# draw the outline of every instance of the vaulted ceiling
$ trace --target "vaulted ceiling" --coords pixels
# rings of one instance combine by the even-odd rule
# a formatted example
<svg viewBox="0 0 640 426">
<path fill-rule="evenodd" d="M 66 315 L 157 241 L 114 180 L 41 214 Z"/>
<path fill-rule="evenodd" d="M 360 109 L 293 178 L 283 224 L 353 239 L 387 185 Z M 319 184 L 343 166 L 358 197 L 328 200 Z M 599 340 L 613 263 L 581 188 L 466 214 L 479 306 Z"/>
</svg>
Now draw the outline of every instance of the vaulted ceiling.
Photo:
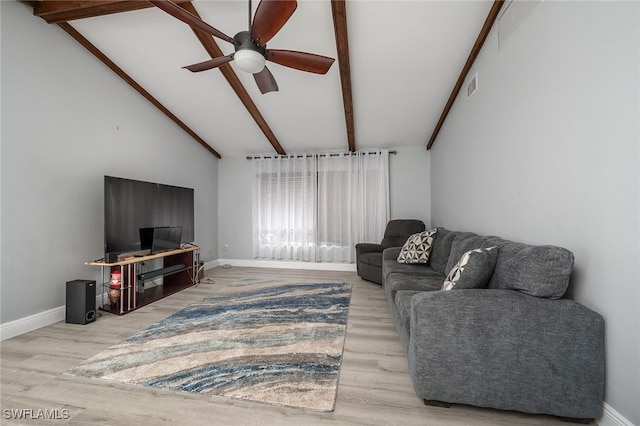
<svg viewBox="0 0 640 426">
<path fill-rule="evenodd" d="M 295 12 L 278 33 L 267 43 L 269 48 L 308 52 L 337 59 L 325 75 L 305 72 L 270 62 L 266 62 L 279 87 L 278 91 L 261 94 L 252 75 L 240 70 L 234 62 L 207 71 L 193 73 L 181 67 L 232 53 L 233 45 L 195 29 L 145 1 L 116 0 L 36 0 L 23 2 L 33 7 L 34 15 L 68 33 L 70 42 L 89 51 L 159 109 L 212 154 L 218 156 L 275 153 L 323 152 L 424 145 L 430 147 L 449 107 L 501 6 L 501 1 L 446 1 L 298 0 Z M 173 0 L 182 8 L 229 36 L 248 29 L 249 4 L 253 15 L 260 2 L 244 0 Z"/>
</svg>

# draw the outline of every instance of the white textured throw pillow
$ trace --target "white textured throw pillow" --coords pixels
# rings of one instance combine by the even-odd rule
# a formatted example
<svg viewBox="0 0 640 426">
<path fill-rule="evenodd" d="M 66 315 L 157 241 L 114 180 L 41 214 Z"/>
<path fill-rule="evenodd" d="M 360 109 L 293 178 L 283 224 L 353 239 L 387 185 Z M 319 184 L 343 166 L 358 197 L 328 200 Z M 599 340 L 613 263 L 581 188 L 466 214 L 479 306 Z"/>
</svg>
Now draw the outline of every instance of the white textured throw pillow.
<svg viewBox="0 0 640 426">
<path fill-rule="evenodd" d="M 487 248 L 480 248 L 467 251 L 463 254 L 458 262 L 451 270 L 443 283 L 442 290 L 477 288 L 485 288 L 494 270 L 497 259 L 498 251 L 497 247 L 491 247 Z"/>
<path fill-rule="evenodd" d="M 408 264 L 424 264 L 428 263 L 431 249 L 437 230 L 436 228 L 411 235 L 407 240 L 401 250 L 397 260 L 399 263 Z"/>
</svg>

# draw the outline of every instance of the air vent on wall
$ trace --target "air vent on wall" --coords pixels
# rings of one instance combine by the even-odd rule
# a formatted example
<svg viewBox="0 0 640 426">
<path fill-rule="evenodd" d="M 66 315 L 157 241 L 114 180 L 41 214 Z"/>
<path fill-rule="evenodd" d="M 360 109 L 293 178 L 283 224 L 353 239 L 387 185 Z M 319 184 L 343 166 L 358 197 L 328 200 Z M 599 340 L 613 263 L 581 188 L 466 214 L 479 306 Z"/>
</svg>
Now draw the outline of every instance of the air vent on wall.
<svg viewBox="0 0 640 426">
<path fill-rule="evenodd" d="M 467 99 L 469 99 L 478 89 L 478 76 L 476 72 L 471 79 L 467 84 Z"/>
</svg>

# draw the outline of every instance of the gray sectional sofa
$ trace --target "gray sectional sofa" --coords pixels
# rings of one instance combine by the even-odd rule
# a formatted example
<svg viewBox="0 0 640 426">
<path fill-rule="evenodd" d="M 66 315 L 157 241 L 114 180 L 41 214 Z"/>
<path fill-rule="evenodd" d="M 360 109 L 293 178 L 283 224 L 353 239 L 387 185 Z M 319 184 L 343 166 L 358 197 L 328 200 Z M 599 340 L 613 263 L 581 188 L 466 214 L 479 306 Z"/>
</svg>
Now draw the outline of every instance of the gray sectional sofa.
<svg viewBox="0 0 640 426">
<path fill-rule="evenodd" d="M 486 236 L 437 228 L 427 264 L 402 264 L 397 261 L 401 248 L 387 248 L 383 254 L 383 285 L 401 341 L 406 351 L 410 373 L 416 393 L 429 404 L 457 403 L 530 413 L 554 415 L 576 421 L 601 417 L 604 387 L 604 321 L 600 315 L 572 300 L 571 275 L 574 257 L 570 251 L 557 246 L 534 246 Z M 445 278 L 466 252 L 473 249 L 493 247 L 497 255 L 485 288 L 470 288 L 441 291 Z"/>
</svg>

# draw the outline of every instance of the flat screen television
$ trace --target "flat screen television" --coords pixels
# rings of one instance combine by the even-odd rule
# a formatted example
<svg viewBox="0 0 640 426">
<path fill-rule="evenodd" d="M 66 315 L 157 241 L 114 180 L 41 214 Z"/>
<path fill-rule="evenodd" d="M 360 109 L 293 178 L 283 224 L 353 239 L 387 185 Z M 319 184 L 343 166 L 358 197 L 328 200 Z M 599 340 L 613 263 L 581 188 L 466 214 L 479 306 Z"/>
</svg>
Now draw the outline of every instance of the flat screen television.
<svg viewBox="0 0 640 426">
<path fill-rule="evenodd" d="M 140 237 L 141 247 L 139 247 L 143 250 L 147 250 L 145 249 L 151 250 L 153 241 L 154 232 L 155 228 L 151 227 L 147 227 L 145 228 L 140 228 L 139 233 L 140 231 Z"/>
<path fill-rule="evenodd" d="M 160 227 L 154 228 L 152 243 L 150 253 L 157 253 L 166 250 L 176 249 L 180 247 L 182 228 L 179 226 L 175 227 Z"/>
<path fill-rule="evenodd" d="M 153 248 L 143 246 L 141 239 L 141 229 L 146 228 L 177 227 L 181 228 L 180 244 L 194 242 L 194 189 L 182 187 L 109 176 L 104 176 L 104 243 L 105 253 L 122 253 L 133 252 Z"/>
</svg>

